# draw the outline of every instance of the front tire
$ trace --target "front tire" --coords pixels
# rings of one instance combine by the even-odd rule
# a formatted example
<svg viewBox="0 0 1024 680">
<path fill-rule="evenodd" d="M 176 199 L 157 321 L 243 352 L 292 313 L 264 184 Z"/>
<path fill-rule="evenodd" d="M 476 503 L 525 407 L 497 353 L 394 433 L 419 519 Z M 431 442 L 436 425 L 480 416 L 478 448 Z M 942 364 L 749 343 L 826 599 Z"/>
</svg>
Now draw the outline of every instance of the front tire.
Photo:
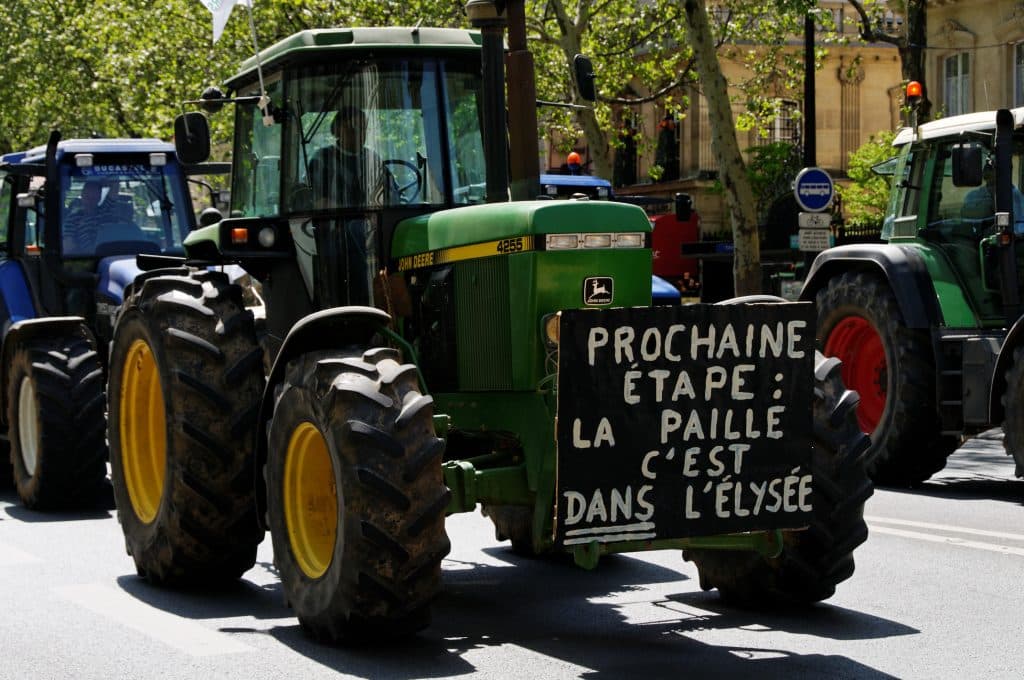
<svg viewBox="0 0 1024 680">
<path fill-rule="evenodd" d="M 884 280 L 867 273 L 847 272 L 830 280 L 817 294 L 818 325 L 816 334 L 824 355 L 838 357 L 843 363 L 843 380 L 847 387 L 858 392 L 861 398 L 857 416 L 862 430 L 871 436 L 868 470 L 875 483 L 908 486 L 921 483 L 943 468 L 948 457 L 957 448 L 958 438 L 941 434 L 936 399 L 936 368 L 930 339 L 926 331 L 907 328 L 892 290 Z"/>
<path fill-rule="evenodd" d="M 11 469 L 18 494 L 25 507 L 37 510 L 82 507 L 95 502 L 106 486 L 106 464 L 104 376 L 99 357 L 89 340 L 84 337 L 34 337 L 15 349 L 9 371 L 7 395 Z"/>
<path fill-rule="evenodd" d="M 717 588 L 724 600 L 743 606 L 759 606 L 765 604 L 808 604 L 832 597 L 837 585 L 854 573 L 853 550 L 867 539 L 867 527 L 863 517 L 864 504 L 874 491 L 865 469 L 865 458 L 869 445 L 869 438 L 859 430 L 855 414 L 858 402 L 856 394 L 845 389 L 840 376 L 840 361 L 816 354 L 813 424 L 812 471 L 816 494 L 812 524 L 804 531 L 783 531 L 782 553 L 773 559 L 752 552 L 695 549 L 684 551 L 684 558 L 696 562 L 703 590 Z"/>
<path fill-rule="evenodd" d="M 443 481 L 441 462 L 444 443 L 433 434 L 432 399 L 419 393 L 415 366 L 398 364 L 395 350 L 385 349 L 315 352 L 292 360 L 277 391 L 268 447 L 268 516 L 277 566 L 287 598 L 306 632 L 316 639 L 334 643 L 349 638 L 369 639 L 402 636 L 423 628 L 429 621 L 429 604 L 441 587 L 441 561 L 450 548 L 443 522 L 450 495 Z"/>
<path fill-rule="evenodd" d="M 256 342 L 251 312 L 244 309 L 240 289 L 219 272 L 177 270 L 148 277 L 129 294 L 116 328 L 111 352 L 109 426 L 113 487 L 127 550 L 134 560 L 137 572 L 153 583 L 165 585 L 201 585 L 236 578 L 254 565 L 257 546 L 264 535 L 257 522 L 254 494 L 254 427 L 264 383 L 261 352 Z"/>
</svg>

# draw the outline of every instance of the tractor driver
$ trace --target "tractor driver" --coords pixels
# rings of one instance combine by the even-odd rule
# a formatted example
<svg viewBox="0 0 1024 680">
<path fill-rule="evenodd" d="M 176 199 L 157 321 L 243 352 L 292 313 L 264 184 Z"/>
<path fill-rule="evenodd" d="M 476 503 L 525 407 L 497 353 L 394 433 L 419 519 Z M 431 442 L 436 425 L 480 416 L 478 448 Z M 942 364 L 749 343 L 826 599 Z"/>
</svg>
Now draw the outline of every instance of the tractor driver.
<svg viewBox="0 0 1024 680">
<path fill-rule="evenodd" d="M 984 184 L 968 192 L 964 198 L 963 211 L 965 215 L 982 215 L 990 218 L 995 212 L 995 173 L 991 158 L 985 164 L 983 171 Z M 1024 234 L 1024 196 L 1016 185 L 1012 185 L 1013 205 L 1014 233 L 1018 235 Z"/>
<path fill-rule="evenodd" d="M 319 207 L 363 207 L 382 204 L 383 168 L 380 157 L 371 149 L 365 146 L 367 122 L 365 113 L 355 106 L 342 106 L 330 125 L 335 142 L 318 150 L 311 161 L 309 171 L 313 193 L 320 198 L 316 202 Z"/>
<path fill-rule="evenodd" d="M 316 206 L 320 208 L 362 208 L 380 206 L 383 202 L 385 179 L 381 159 L 373 150 L 365 146 L 367 122 L 365 113 L 355 106 L 342 106 L 330 125 L 335 142 L 318 150 L 310 162 L 309 175 Z M 344 225 L 343 257 L 346 264 L 347 277 L 344 304 L 372 305 L 370 298 L 372 268 L 369 261 L 373 250 L 374 235 L 370 221 L 361 216 L 353 215 L 340 218 Z"/>
<path fill-rule="evenodd" d="M 65 252 L 80 253 L 90 253 L 94 251 L 100 226 L 114 218 L 110 206 L 111 201 L 105 200 L 110 192 L 110 188 L 101 180 L 89 177 L 82 186 L 79 197 L 70 206 L 63 222 L 63 247 Z"/>
</svg>

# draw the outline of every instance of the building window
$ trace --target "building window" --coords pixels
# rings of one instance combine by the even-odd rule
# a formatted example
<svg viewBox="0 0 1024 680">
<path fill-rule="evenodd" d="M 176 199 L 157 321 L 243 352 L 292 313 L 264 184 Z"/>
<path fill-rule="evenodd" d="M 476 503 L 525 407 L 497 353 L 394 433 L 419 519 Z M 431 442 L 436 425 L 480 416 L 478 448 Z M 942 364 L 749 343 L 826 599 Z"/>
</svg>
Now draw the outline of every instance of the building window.
<svg viewBox="0 0 1024 680">
<path fill-rule="evenodd" d="M 780 100 L 778 107 L 778 113 L 771 125 L 770 142 L 778 142 L 797 143 L 800 137 L 800 122 L 798 114 L 799 109 L 797 102 L 790 100 Z"/>
<path fill-rule="evenodd" d="M 1014 106 L 1024 106 L 1024 43 L 1017 43 L 1014 47 L 1014 65 L 1013 69 L 1014 79 Z"/>
<path fill-rule="evenodd" d="M 947 115 L 958 115 L 969 112 L 970 74 L 970 65 L 969 54 L 961 53 L 945 58 L 944 63 L 944 102 Z"/>
</svg>

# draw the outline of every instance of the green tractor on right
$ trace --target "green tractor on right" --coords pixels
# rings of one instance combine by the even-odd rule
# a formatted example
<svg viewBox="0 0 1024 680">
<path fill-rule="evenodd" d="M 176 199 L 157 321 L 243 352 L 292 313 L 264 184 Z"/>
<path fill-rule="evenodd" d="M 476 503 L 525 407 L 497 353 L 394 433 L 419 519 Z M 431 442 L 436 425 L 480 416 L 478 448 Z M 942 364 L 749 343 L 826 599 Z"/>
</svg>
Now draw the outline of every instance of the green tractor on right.
<svg viewBox="0 0 1024 680">
<path fill-rule="evenodd" d="M 966 437 L 1002 425 L 1006 452 L 1014 458 L 1017 477 L 1024 476 L 1024 327 L 1021 302 L 1022 264 L 1019 245 L 1024 229 L 1024 199 L 1017 188 L 1024 179 L 1024 107 L 956 116 L 900 130 L 893 144 L 899 152 L 887 165 L 893 181 L 880 243 L 843 246 L 824 251 L 814 260 L 800 298 L 817 301 L 817 339 L 825 355 L 841 358 L 844 383 L 861 394 L 857 417 L 863 431 L 870 434 L 869 473 L 876 483 L 903 486 L 919 485 L 944 467 L 947 458 Z"/>
</svg>

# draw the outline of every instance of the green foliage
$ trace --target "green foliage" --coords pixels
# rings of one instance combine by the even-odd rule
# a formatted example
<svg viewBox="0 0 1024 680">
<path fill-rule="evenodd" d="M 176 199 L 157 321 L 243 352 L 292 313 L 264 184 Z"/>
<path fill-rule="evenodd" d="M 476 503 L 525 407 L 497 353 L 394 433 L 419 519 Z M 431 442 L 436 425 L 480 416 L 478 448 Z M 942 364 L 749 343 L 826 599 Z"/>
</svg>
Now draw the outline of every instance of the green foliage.
<svg viewBox="0 0 1024 680">
<path fill-rule="evenodd" d="M 787 142 L 775 142 L 748 148 L 750 159 L 747 165 L 747 173 L 756 199 L 759 221 L 763 221 L 773 202 L 781 196 L 792 191 L 792 184 L 803 164 L 799 148 Z"/>
<path fill-rule="evenodd" d="M 10 0 L 0 5 L 0 40 L 5 58 L 0 61 L 0 153 L 44 143 L 48 129 L 59 126 L 65 137 L 90 135 L 171 137 L 173 119 L 186 99 L 195 99 L 206 86 L 224 82 L 252 52 L 252 37 L 245 7 L 237 6 L 220 40 L 213 45 L 210 13 L 196 0 L 101 2 L 94 0 Z M 541 108 L 541 129 L 561 132 L 564 140 L 586 139 L 594 155 L 606 154 L 605 165 L 594 170 L 610 177 L 610 152 L 622 115 L 618 110 L 637 111 L 641 102 L 650 101 L 679 117 L 689 104 L 684 87 L 696 84 L 680 3 L 676 0 L 526 0 L 528 42 L 536 63 L 538 97 L 548 100 L 580 103 L 572 76 L 571 59 L 580 52 L 594 59 L 599 101 L 590 111 Z M 735 83 L 759 123 L 770 117 L 772 108 L 764 105 L 780 87 L 798 84 L 798 68 L 785 56 L 787 41 L 798 30 L 807 0 L 778 0 L 767 13 L 761 0 L 727 0 L 713 18 L 719 41 L 748 46 L 756 42 L 770 51 L 735 48 L 728 55 L 751 66 L 755 75 L 747 82 Z M 426 25 L 468 27 L 461 0 L 351 0 L 345 3 L 326 3 L 321 0 L 255 1 L 253 11 L 261 48 L 304 28 L 365 25 Z M 230 114 L 222 113 L 211 118 L 215 150 L 229 144 Z M 658 130 L 638 129 L 640 150 L 652 148 Z"/>
<path fill-rule="evenodd" d="M 881 163 L 895 155 L 892 145 L 894 132 L 882 131 L 873 136 L 849 156 L 848 174 L 851 180 L 851 185 L 837 188 L 842 200 L 847 224 L 852 227 L 866 227 L 881 228 L 887 205 L 890 187 L 890 178 L 878 175 L 871 171 L 872 166 Z"/>
</svg>

